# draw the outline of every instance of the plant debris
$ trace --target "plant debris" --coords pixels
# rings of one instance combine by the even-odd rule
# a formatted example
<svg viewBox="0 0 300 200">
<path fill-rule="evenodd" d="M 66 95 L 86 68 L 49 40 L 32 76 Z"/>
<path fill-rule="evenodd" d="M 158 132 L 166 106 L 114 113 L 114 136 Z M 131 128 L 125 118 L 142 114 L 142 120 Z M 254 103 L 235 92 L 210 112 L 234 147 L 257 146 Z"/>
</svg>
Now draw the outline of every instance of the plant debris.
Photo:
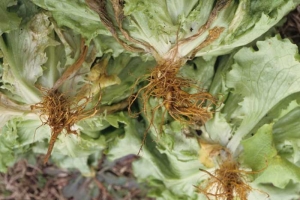
<svg viewBox="0 0 300 200">
<path fill-rule="evenodd" d="M 105 155 L 102 155 L 102 159 L 100 160 L 96 169 L 95 177 L 84 177 L 78 172 L 71 178 L 69 183 L 63 190 L 64 195 L 68 198 L 72 198 L 75 200 L 81 200 L 89 196 L 89 199 L 102 200 L 113 200 L 117 199 L 124 200 L 153 200 L 153 198 L 146 197 L 147 195 L 147 187 L 145 184 L 141 184 L 137 182 L 133 174 L 132 167 L 132 163 L 138 159 L 138 156 L 133 155 L 129 155 L 122 158 L 116 160 L 112 162 L 107 159 Z"/>
<path fill-rule="evenodd" d="M 299 46 L 300 44 L 300 6 L 298 6 L 295 10 L 291 12 L 287 15 L 287 19 L 283 26 L 279 28 L 279 31 L 282 37 L 286 38 L 290 38 L 293 42 Z"/>
<path fill-rule="evenodd" d="M 62 192 L 62 188 L 66 186 L 70 177 L 70 173 L 62 169 L 58 169 L 52 165 L 43 166 L 40 158 L 36 166 L 30 164 L 25 160 L 21 160 L 8 170 L 7 174 L 0 173 L 0 200 L 33 200 L 48 199 L 67 200 L 63 196 Z"/>
<path fill-rule="evenodd" d="M 112 162 L 108 161 L 104 155 L 95 169 L 95 177 L 83 177 L 79 171 L 67 171 L 63 169 L 60 169 L 50 163 L 45 164 L 44 166 L 42 157 L 38 157 L 36 165 L 29 164 L 26 160 L 21 160 L 9 169 L 7 173 L 0 173 L 0 200 L 25 200 L 29 199 L 36 200 L 46 199 L 67 200 L 112 200 L 116 199 L 125 200 L 153 200 L 153 198 L 146 197 L 147 191 L 146 185 L 137 183 L 132 170 L 132 163 L 139 158 L 134 155 L 129 155 Z"/>
</svg>

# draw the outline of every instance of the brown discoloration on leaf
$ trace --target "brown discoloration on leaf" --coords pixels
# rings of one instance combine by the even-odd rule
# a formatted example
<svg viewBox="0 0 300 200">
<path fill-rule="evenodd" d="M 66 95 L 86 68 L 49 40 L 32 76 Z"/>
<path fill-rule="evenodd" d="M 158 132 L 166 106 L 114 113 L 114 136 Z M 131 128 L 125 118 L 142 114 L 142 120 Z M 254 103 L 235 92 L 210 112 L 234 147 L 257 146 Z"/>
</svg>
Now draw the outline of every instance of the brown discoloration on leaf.
<svg viewBox="0 0 300 200">
<path fill-rule="evenodd" d="M 145 50 L 128 44 L 119 38 L 118 34 L 118 30 L 116 25 L 114 25 L 112 20 L 109 16 L 106 9 L 106 0 L 86 0 L 87 5 L 99 15 L 101 21 L 111 33 L 113 37 L 117 40 L 119 44 L 121 44 L 123 48 L 129 51 L 134 52 L 144 52 Z M 119 30 L 124 34 L 126 34 L 127 38 L 126 39 L 130 38 L 129 39 L 129 41 L 133 41 L 137 42 L 138 41 L 130 37 L 126 31 L 122 29 L 123 11 L 121 13 L 120 9 L 119 0 L 117 1 L 112 1 L 112 2 L 114 9 L 116 15 L 117 13 L 116 20 L 119 26 Z"/>
<path fill-rule="evenodd" d="M 211 12 L 206 23 L 200 27 L 200 28 L 197 33 L 191 36 L 180 41 L 179 40 L 179 45 L 181 45 L 188 42 L 196 39 L 206 31 L 209 29 L 213 22 L 217 17 L 220 11 L 221 11 L 228 6 L 231 1 L 232 0 L 218 0 L 216 4 L 212 11 Z"/>
<path fill-rule="evenodd" d="M 191 56 L 193 58 L 197 52 L 205 47 L 206 47 L 216 40 L 218 39 L 221 34 L 225 29 L 226 28 L 220 27 L 214 27 L 213 29 L 209 30 L 209 34 L 207 38 L 197 47 L 192 51 Z"/>
<path fill-rule="evenodd" d="M 199 138 L 198 141 L 198 142 L 200 146 L 199 154 L 198 152 L 200 162 L 206 167 L 209 168 L 215 167 L 215 165 L 214 158 L 217 157 L 224 148 L 224 147 L 219 144 L 209 142 Z"/>
<path fill-rule="evenodd" d="M 135 39 L 131 37 L 129 33 L 123 29 L 123 25 L 122 24 L 125 17 L 123 10 L 124 1 L 122 0 L 111 0 L 113 7 L 115 15 L 115 20 L 116 18 L 117 25 L 119 29 L 127 41 L 131 42 L 131 43 L 140 45 L 147 48 L 148 49 L 153 49 L 151 45 Z"/>
<path fill-rule="evenodd" d="M 107 114 L 115 113 L 115 112 L 123 110 L 128 107 L 129 104 L 127 99 L 124 100 L 118 103 L 108 106 L 102 106 L 101 109 L 98 110 L 97 114 L 100 114 L 105 112 Z"/>
<path fill-rule="evenodd" d="M 105 88 L 112 85 L 120 84 L 121 82 L 120 78 L 115 74 L 107 74 L 107 67 L 111 56 L 110 54 L 106 54 L 92 66 L 87 78 L 88 83 L 84 84 L 81 88 L 78 94 L 80 96 L 89 96 L 90 94 L 94 95 L 99 93 L 101 89 Z"/>
<path fill-rule="evenodd" d="M 57 80 L 52 88 L 53 90 L 57 90 L 63 83 L 71 77 L 75 75 L 75 73 L 79 70 L 85 59 L 86 55 L 87 55 L 88 47 L 84 45 L 85 40 L 82 40 L 81 43 L 81 53 L 79 57 L 75 63 L 69 67 L 67 69 L 59 79 Z"/>
<path fill-rule="evenodd" d="M 114 13 L 114 19 L 116 23 L 115 25 L 112 19 L 108 15 L 106 7 L 107 0 L 86 0 L 86 2 L 91 9 L 98 13 L 99 17 L 102 22 L 112 34 L 113 37 L 127 50 L 134 52 L 151 52 L 157 61 L 161 60 L 162 55 L 158 55 L 157 51 L 153 47 L 152 45 L 142 41 L 136 39 L 130 36 L 130 35 L 123 27 L 123 22 L 125 18 L 124 11 L 123 13 L 124 0 L 109 0 L 112 5 Z M 216 4 L 210 14 L 205 24 L 198 30 L 196 34 L 181 40 L 177 42 L 176 46 L 169 50 L 169 52 L 175 52 L 178 47 L 185 44 L 190 42 L 196 39 L 210 28 L 212 24 L 217 17 L 220 12 L 230 4 L 231 0 L 218 0 Z M 217 38 L 213 40 L 211 39 L 205 41 L 203 45 L 202 44 L 197 48 L 198 50 L 209 44 Z M 123 41 L 118 34 L 119 31 L 124 37 L 126 41 Z M 139 46 L 144 47 L 139 49 Z M 195 51 L 192 52 L 194 56 Z M 127 40 L 130 44 L 126 43 Z M 125 16 L 129 18 L 131 16 Z"/>
</svg>

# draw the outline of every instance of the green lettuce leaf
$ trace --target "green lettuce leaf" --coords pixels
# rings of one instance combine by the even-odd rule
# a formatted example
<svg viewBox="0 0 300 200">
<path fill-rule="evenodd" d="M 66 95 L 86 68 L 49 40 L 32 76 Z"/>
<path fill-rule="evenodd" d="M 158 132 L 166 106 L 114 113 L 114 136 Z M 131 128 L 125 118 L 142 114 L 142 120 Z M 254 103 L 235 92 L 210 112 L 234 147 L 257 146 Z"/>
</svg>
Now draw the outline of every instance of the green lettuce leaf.
<svg viewBox="0 0 300 200">
<path fill-rule="evenodd" d="M 280 155 L 285 157 L 286 158 L 290 161 L 294 163 L 298 166 L 300 166 L 300 151 L 299 153 L 300 147 L 300 137 L 299 133 L 300 127 L 298 123 L 299 118 L 300 114 L 300 106 L 299 104 L 296 100 L 291 102 L 287 108 L 283 110 L 281 115 L 277 118 L 276 123 L 275 123 L 273 128 L 274 140 L 276 147 L 278 150 Z"/>
<path fill-rule="evenodd" d="M 288 40 L 281 40 L 278 36 L 257 43 L 257 51 L 252 48 L 244 48 L 237 52 L 234 57 L 235 62 L 233 65 L 231 70 L 226 77 L 226 86 L 234 89 L 232 93 L 240 95 L 244 98 L 235 111 L 242 122 L 235 132 L 233 137 L 228 144 L 228 148 L 233 152 L 236 152 L 242 138 L 249 134 L 256 125 L 270 110 L 284 99 L 289 96 L 300 91 L 298 86 L 300 83 L 300 65 L 298 59 L 298 48 Z"/>
<path fill-rule="evenodd" d="M 166 149 L 164 152 L 155 141 L 155 137 L 147 136 L 141 152 L 140 153 L 141 158 L 133 164 L 134 166 L 135 175 L 139 178 L 140 181 L 144 181 L 153 187 L 149 195 L 161 199 L 165 199 L 181 197 L 188 199 L 197 199 L 203 195 L 197 194 L 193 185 L 197 185 L 203 178 L 203 174 L 200 173 L 199 168 L 203 167 L 197 158 L 197 151 L 191 154 L 190 144 L 198 146 L 197 141 L 193 138 L 189 140 L 184 140 L 184 136 L 181 131 L 181 127 L 176 121 L 175 124 L 171 125 L 173 129 L 169 128 L 170 133 L 165 133 L 166 135 L 172 134 L 177 139 L 174 139 L 173 151 Z M 123 113 L 116 115 L 111 115 L 109 121 L 115 125 L 117 120 L 120 127 L 123 123 L 125 126 L 125 135 L 115 141 L 115 145 L 110 145 L 108 152 L 108 157 L 113 160 L 129 154 L 137 154 L 142 143 L 143 136 L 145 129 L 145 125 L 135 119 L 129 119 L 127 114 Z M 162 141 L 166 138 L 157 139 Z"/>
<path fill-rule="evenodd" d="M 34 142 L 40 141 L 46 138 L 47 136 L 50 137 L 50 131 L 49 127 L 41 126 L 43 124 L 39 121 L 38 116 L 32 116 L 25 120 L 21 117 L 16 117 L 10 120 L 1 128 L 0 141 L 0 154 L 2 155 L 0 158 L 0 171 L 2 172 L 6 171 L 8 167 L 12 166 L 19 158 L 24 157 L 28 153 L 32 152 L 31 144 L 36 143 Z"/>
<path fill-rule="evenodd" d="M 3 35 L 0 38 L 0 47 L 3 53 L 4 58 L 3 63 L 3 71 L 2 80 L 5 85 L 1 87 L 8 90 L 14 95 L 19 97 L 17 100 L 21 102 L 30 104 L 39 102 L 41 99 L 39 90 L 34 85 L 39 77 L 42 76 L 43 71 L 41 66 L 48 60 L 44 51 L 47 47 L 59 44 L 48 36 L 53 29 L 47 15 L 41 13 L 37 15 L 28 23 L 22 28 Z"/>
<path fill-rule="evenodd" d="M 8 8 L 17 4 L 17 1 L 15 0 L 2 0 L 0 3 L 0 20 L 1 18 L 0 25 L 0 36 L 4 33 L 5 33 L 9 32 L 18 28 L 21 22 L 21 18 L 18 17 L 17 13 L 10 12 L 9 13 Z"/>
<path fill-rule="evenodd" d="M 244 148 L 244 160 L 245 164 L 251 167 L 255 171 L 263 171 L 258 174 L 255 180 L 256 183 L 272 183 L 274 186 L 282 189 L 286 187 L 291 180 L 297 183 L 300 181 L 300 172 L 299 167 L 290 162 L 283 157 L 279 155 L 275 147 L 274 140 L 273 142 L 272 124 L 268 124 L 261 127 L 254 136 L 241 142 Z"/>
<path fill-rule="evenodd" d="M 113 85 L 108 87 L 103 90 L 102 104 L 107 104 L 109 105 L 113 103 L 118 102 L 127 98 L 133 93 L 138 85 L 136 84 L 144 80 L 143 77 L 145 73 L 150 73 L 150 69 L 154 67 L 156 63 L 153 61 L 149 61 L 145 62 L 139 57 L 130 57 L 130 54 L 124 53 L 115 58 L 111 58 L 108 63 L 107 68 L 107 74 L 117 74 L 121 81 L 121 83 L 117 85 Z"/>
<path fill-rule="evenodd" d="M 87 6 L 83 0 L 76 1 L 68 0 L 61 1 L 57 0 L 33 0 L 31 1 L 40 7 L 45 9 L 51 11 L 53 17 L 59 26 L 65 26 L 70 28 L 85 37 L 89 41 L 94 38 L 99 34 L 106 35 L 111 35 L 109 31 L 105 29 L 105 28 L 100 22 L 98 15 L 91 11 Z"/>
</svg>

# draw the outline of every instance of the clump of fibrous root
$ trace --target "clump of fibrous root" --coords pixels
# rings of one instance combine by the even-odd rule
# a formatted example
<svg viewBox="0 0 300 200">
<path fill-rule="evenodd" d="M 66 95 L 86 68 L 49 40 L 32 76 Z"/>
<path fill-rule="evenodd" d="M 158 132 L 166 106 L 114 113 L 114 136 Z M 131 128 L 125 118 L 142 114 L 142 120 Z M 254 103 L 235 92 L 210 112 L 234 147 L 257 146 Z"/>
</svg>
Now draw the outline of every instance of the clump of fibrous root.
<svg viewBox="0 0 300 200">
<path fill-rule="evenodd" d="M 157 108 L 164 107 L 167 112 L 175 119 L 186 124 L 202 124 L 212 117 L 212 112 L 209 105 L 217 103 L 216 99 L 210 94 L 202 89 L 195 83 L 188 79 L 181 77 L 177 75 L 180 68 L 180 63 L 164 63 L 161 65 L 159 65 L 153 69 L 150 75 L 147 79 L 149 81 L 147 85 L 140 89 L 137 94 L 131 99 L 130 106 L 136 98 L 141 95 L 144 107 L 143 108 L 144 114 L 145 112 L 147 116 L 147 108 L 148 102 L 150 97 L 154 97 L 162 100 L 162 102 L 155 108 L 151 110 L 153 116 Z M 186 90 L 190 90 L 193 89 L 197 92 L 190 93 Z"/>
<path fill-rule="evenodd" d="M 76 97 L 72 99 L 65 94 L 61 93 L 57 90 L 52 90 L 43 88 L 41 89 L 44 94 L 42 101 L 38 103 L 31 106 L 31 110 L 39 110 L 41 121 L 44 123 L 41 125 L 46 125 L 50 126 L 51 130 L 51 137 L 48 148 L 47 154 L 45 155 L 44 162 L 45 163 L 47 162 L 50 156 L 57 138 L 60 133 L 64 130 L 69 134 L 77 134 L 76 130 L 73 129 L 74 124 L 79 121 L 93 116 L 95 115 L 97 111 L 96 107 L 89 110 L 85 109 L 87 105 L 91 100 L 92 97 L 84 96 L 80 97 Z"/>
<path fill-rule="evenodd" d="M 163 111 L 161 122 L 158 127 L 153 127 L 158 129 L 160 133 L 161 131 L 164 120 L 166 114 L 168 114 L 174 119 L 186 125 L 203 125 L 206 121 L 212 117 L 212 105 L 217 105 L 217 99 L 215 98 L 209 93 L 199 87 L 196 83 L 191 80 L 178 76 L 178 72 L 181 62 L 176 63 L 166 62 L 154 68 L 149 76 L 147 76 L 148 84 L 140 89 L 139 89 L 137 93 L 131 96 L 128 109 L 131 114 L 131 107 L 133 103 L 137 98 L 141 97 L 142 103 L 143 105 L 142 110 L 150 124 L 149 129 L 151 125 L 154 125 L 154 118 L 158 109 L 162 109 Z M 153 108 L 149 109 L 149 99 L 153 97 L 159 100 L 157 105 Z M 140 152 L 146 138 L 146 133 L 145 133 L 141 147 L 139 152 Z M 194 92 L 187 92 L 190 90 L 194 90 Z"/>
<path fill-rule="evenodd" d="M 228 150 L 222 150 L 221 155 L 223 152 L 223 156 L 222 163 L 218 166 L 220 167 L 213 172 L 215 173 L 211 173 L 203 169 L 199 169 L 206 173 L 210 176 L 208 180 L 200 185 L 196 187 L 197 191 L 205 195 L 208 199 L 212 198 L 220 200 L 232 200 L 234 199 L 247 200 L 248 194 L 252 191 L 252 187 L 248 183 L 247 179 L 247 175 L 257 173 L 250 171 L 242 170 L 239 165 L 232 157 Z"/>
</svg>

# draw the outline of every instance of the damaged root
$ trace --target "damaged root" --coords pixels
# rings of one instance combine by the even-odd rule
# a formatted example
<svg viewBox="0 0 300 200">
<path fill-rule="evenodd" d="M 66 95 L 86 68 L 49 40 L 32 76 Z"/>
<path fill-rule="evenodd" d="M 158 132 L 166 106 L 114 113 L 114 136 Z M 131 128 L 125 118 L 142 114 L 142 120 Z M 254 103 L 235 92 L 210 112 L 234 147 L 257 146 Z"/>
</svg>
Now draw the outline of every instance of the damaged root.
<svg viewBox="0 0 300 200">
<path fill-rule="evenodd" d="M 215 170 L 214 174 L 211 173 L 203 169 L 199 169 L 208 174 L 210 177 L 204 186 L 197 186 L 197 191 L 205 195 L 209 199 L 213 197 L 218 200 L 232 200 L 236 198 L 243 200 L 247 200 L 248 195 L 253 189 L 247 182 L 247 175 L 257 173 L 257 172 L 241 170 L 238 163 L 233 159 L 228 151 L 226 151 L 226 158 L 223 162 L 219 167 L 219 168 Z"/>
<path fill-rule="evenodd" d="M 39 110 L 40 114 L 40 118 L 43 123 L 42 125 L 46 125 L 50 126 L 51 130 L 51 138 L 49 144 L 47 153 L 44 159 L 44 163 L 47 163 L 52 151 L 57 138 L 60 133 L 64 130 L 69 134 L 77 134 L 76 130 L 73 129 L 73 125 L 77 122 L 84 119 L 94 116 L 97 112 L 96 107 L 100 101 L 100 97 L 93 109 L 87 110 L 86 109 L 87 104 L 92 101 L 92 97 L 83 96 L 81 97 L 76 97 L 72 99 L 65 94 L 61 93 L 57 90 L 49 90 L 44 88 L 40 88 L 44 94 L 43 98 L 41 102 L 31 106 L 31 110 Z"/>
</svg>

